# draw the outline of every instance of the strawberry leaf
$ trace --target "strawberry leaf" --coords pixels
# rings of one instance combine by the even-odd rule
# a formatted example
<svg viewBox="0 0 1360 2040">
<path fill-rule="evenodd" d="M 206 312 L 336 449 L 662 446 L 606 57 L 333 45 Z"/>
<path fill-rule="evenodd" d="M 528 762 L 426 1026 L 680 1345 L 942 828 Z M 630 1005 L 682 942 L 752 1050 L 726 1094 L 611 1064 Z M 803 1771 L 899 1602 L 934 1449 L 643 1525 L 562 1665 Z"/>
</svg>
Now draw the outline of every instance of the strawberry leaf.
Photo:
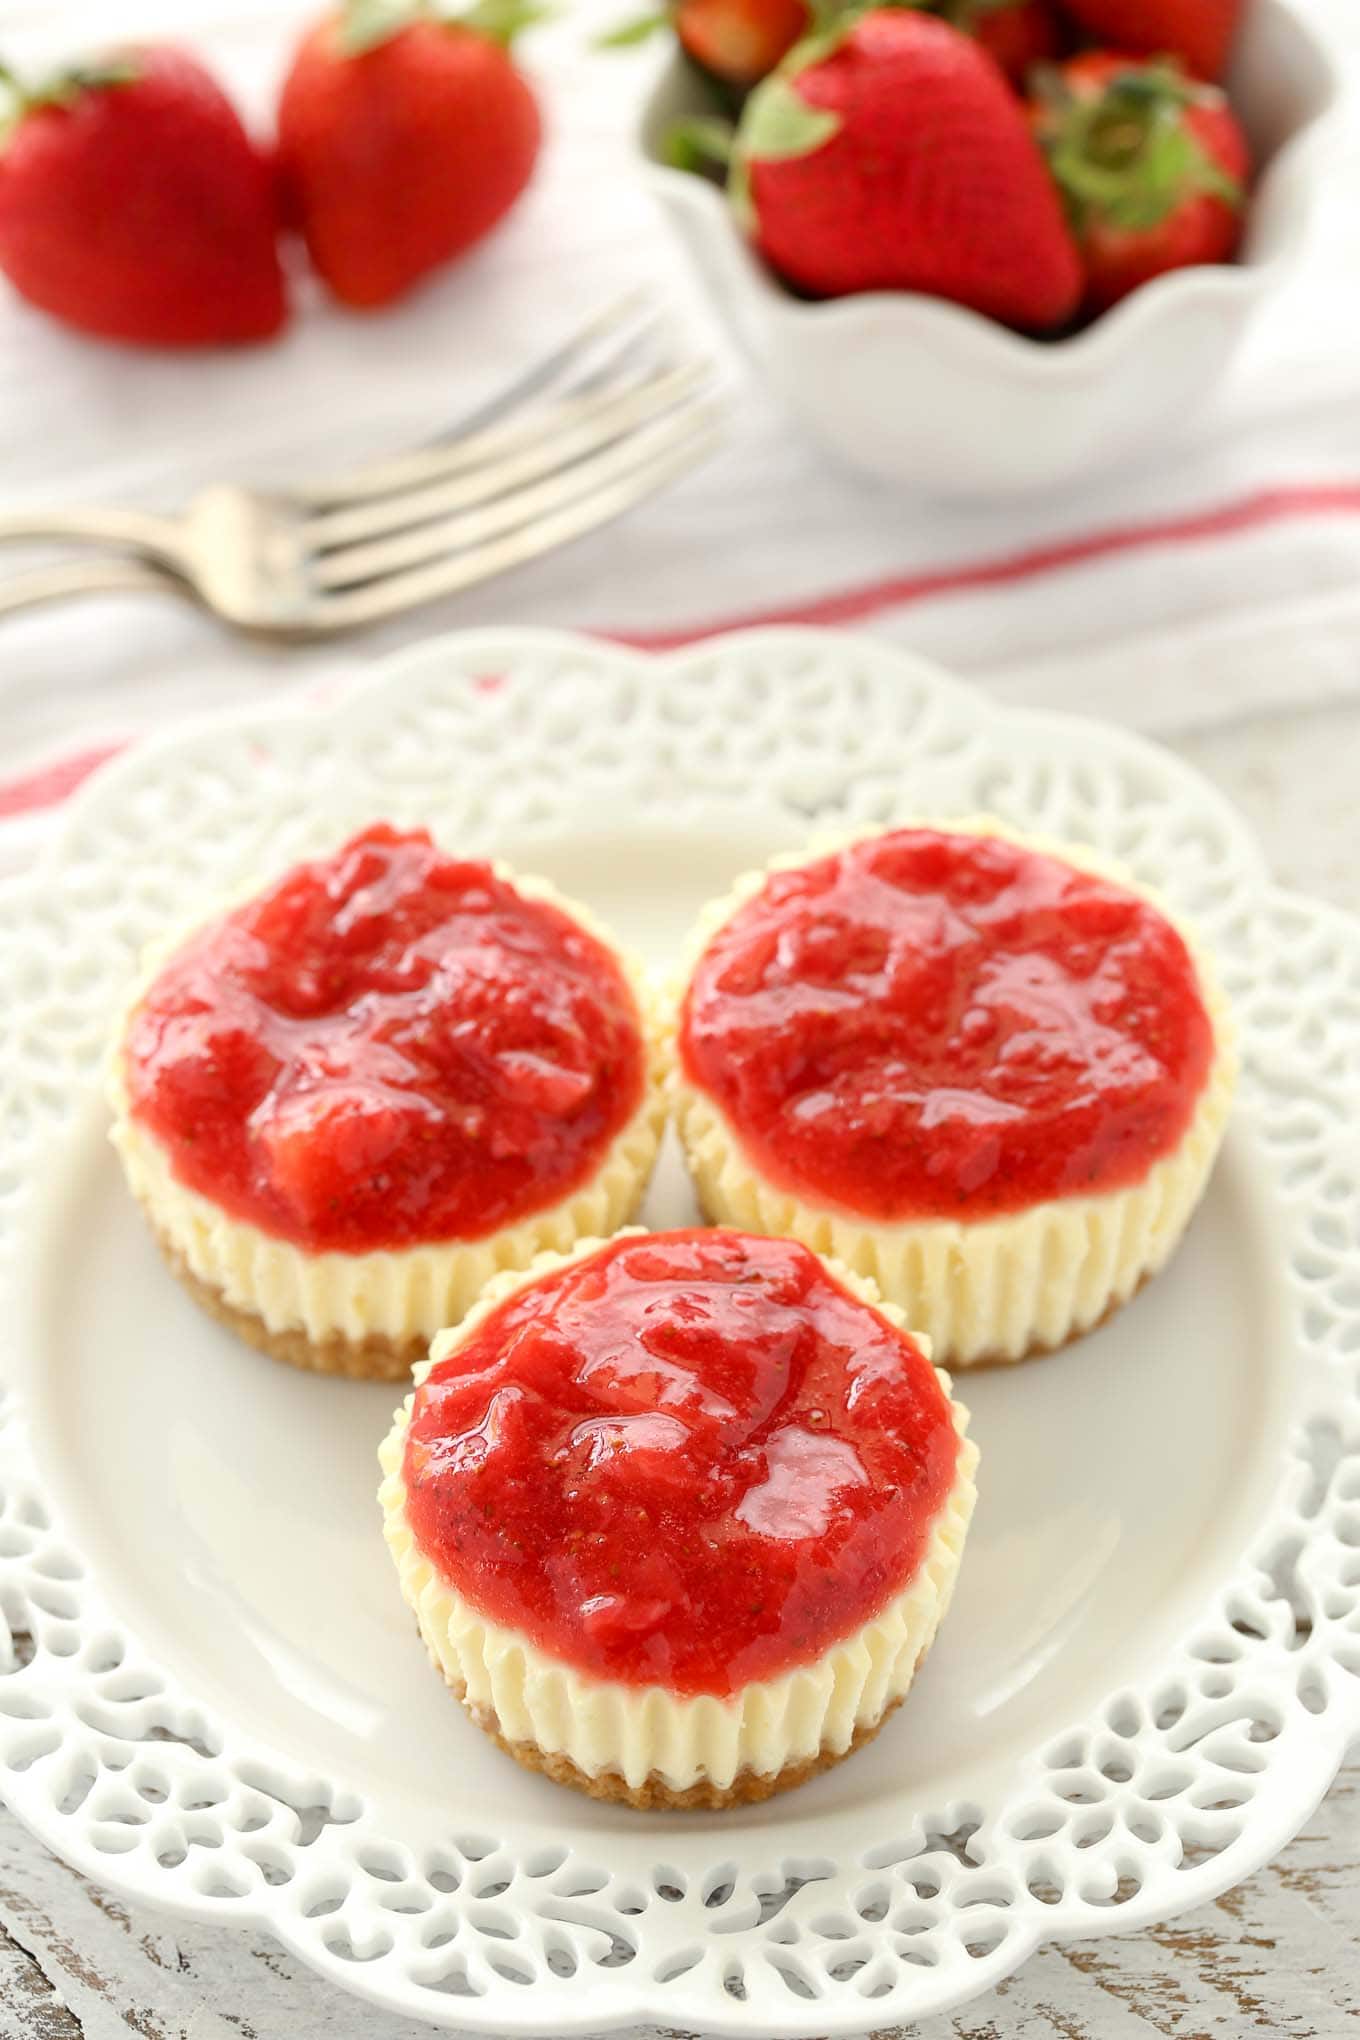
<svg viewBox="0 0 1360 2040">
<path fill-rule="evenodd" d="M 713 166 L 729 167 L 733 159 L 735 132 L 732 123 L 717 117 L 696 117 L 673 124 L 663 139 L 663 151 L 666 161 L 673 167 L 689 171 L 702 172 Z"/>
<path fill-rule="evenodd" d="M 518 33 L 545 17 L 550 10 L 533 0 L 475 0 L 473 5 L 458 13 L 432 0 L 345 0 L 340 27 L 340 46 L 346 55 L 359 55 L 376 48 L 419 20 L 468 29 L 508 47 Z"/>
<path fill-rule="evenodd" d="M 83 92 L 109 89 L 134 82 L 140 74 L 140 66 L 131 53 L 76 64 L 30 92 L 30 103 L 67 103 Z"/>
<path fill-rule="evenodd" d="M 839 114 L 810 106 L 795 89 L 795 80 L 775 72 L 754 90 L 743 113 L 739 139 L 739 153 L 744 163 L 790 160 L 809 155 L 822 147 L 839 132 L 842 124 Z"/>
<path fill-rule="evenodd" d="M 672 26 L 671 15 L 664 10 L 633 18 L 596 37 L 591 46 L 600 50 L 632 47 L 650 40 L 659 32 Z"/>
<path fill-rule="evenodd" d="M 25 99 L 24 87 L 16 73 L 6 64 L 0 61 L 0 141 L 4 138 L 21 114 Z"/>
<path fill-rule="evenodd" d="M 1233 177 L 1204 150 L 1197 143 L 1194 152 L 1197 159 L 1193 171 L 1196 187 L 1200 192 L 1217 198 L 1235 210 L 1245 207 L 1247 194 L 1241 181 Z"/>
<path fill-rule="evenodd" d="M 26 84 L 8 64 L 0 63 L 0 144 L 29 110 L 45 107 L 69 107 L 85 92 L 117 88 L 134 82 L 140 74 L 140 66 L 134 52 L 122 52 L 73 64 L 36 83 Z"/>
<path fill-rule="evenodd" d="M 857 18 L 874 4 L 874 0 L 809 0 L 808 11 L 811 24 L 808 39 L 818 43 L 838 38 L 851 26 Z M 889 5 L 922 6 L 925 0 L 886 0 Z"/>
<path fill-rule="evenodd" d="M 734 157 L 729 175 L 727 194 L 732 215 L 740 231 L 748 238 L 754 238 L 758 224 L 750 188 L 749 173 L 745 159 L 739 154 Z"/>
<path fill-rule="evenodd" d="M 456 25 L 471 29 L 508 48 L 518 34 L 550 16 L 552 9 L 533 0 L 475 0 L 475 4 L 460 14 L 440 17 Z"/>
<path fill-rule="evenodd" d="M 1189 198 L 1203 193 L 1239 209 L 1246 201 L 1242 185 L 1213 160 L 1185 119 L 1185 108 L 1199 99 L 1202 90 L 1171 67 L 1149 66 L 1115 76 L 1100 97 L 1090 100 L 1065 92 L 1061 81 L 1038 85 L 1045 116 L 1040 132 L 1052 171 L 1077 226 L 1090 215 L 1121 231 L 1138 232 L 1155 229 Z"/>
<path fill-rule="evenodd" d="M 340 47 L 346 55 L 359 55 L 380 45 L 429 12 L 423 0 L 345 0 L 339 30 Z"/>
</svg>

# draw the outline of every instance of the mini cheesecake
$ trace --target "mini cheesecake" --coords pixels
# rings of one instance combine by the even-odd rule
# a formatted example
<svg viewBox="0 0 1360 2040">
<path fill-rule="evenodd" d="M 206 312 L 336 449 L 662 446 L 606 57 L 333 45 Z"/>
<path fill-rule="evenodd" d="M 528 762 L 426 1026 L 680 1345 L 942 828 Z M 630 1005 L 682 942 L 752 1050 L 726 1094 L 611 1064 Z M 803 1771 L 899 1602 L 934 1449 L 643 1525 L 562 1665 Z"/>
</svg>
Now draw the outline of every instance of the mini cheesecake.
<svg viewBox="0 0 1360 2040">
<path fill-rule="evenodd" d="M 584 914 L 541 883 L 441 852 L 428 835 L 374 824 L 331 855 L 299 865 L 265 891 L 216 915 L 152 961 L 126 1015 L 109 1068 L 114 1140 L 129 1182 L 170 1262 L 199 1302 L 255 1346 L 299 1367 L 357 1376 L 403 1379 L 437 1330 L 458 1320 L 493 1275 L 617 1226 L 633 1215 L 647 1184 L 664 1120 L 657 1025 L 643 979 Z"/>
<path fill-rule="evenodd" d="M 794 1242 L 702 1230 L 616 1236 L 499 1280 L 459 1328 L 441 1335 L 381 1451 L 384 1528 L 404 1592 L 434 1664 L 477 1724 L 523 1764 L 594 1795 L 643 1807 L 720 1807 L 760 1799 L 802 1782 L 870 1738 L 905 1694 L 949 1604 L 976 1493 L 966 1415 L 897 1313 L 866 1284 Z"/>
<path fill-rule="evenodd" d="M 673 1076 L 676 1117 L 701 1206 L 712 1221 L 799 1239 L 867 1276 L 931 1338 L 937 1359 L 956 1367 L 1014 1360 L 1058 1347 L 1095 1326 L 1168 1261 L 1203 1194 L 1229 1117 L 1236 1065 L 1227 1007 L 1203 950 L 1157 898 L 1086 852 L 1023 837 L 983 820 L 879 831 L 750 876 L 701 919 L 679 1000 Z"/>
</svg>

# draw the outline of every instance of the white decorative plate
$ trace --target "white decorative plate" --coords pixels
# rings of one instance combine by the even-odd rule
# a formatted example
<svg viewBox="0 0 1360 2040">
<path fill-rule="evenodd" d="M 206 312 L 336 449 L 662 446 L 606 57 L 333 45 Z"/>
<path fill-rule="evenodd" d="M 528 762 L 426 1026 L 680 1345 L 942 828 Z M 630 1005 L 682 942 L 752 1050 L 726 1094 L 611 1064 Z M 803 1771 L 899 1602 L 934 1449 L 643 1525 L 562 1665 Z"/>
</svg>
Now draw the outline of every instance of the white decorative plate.
<svg viewBox="0 0 1360 2040">
<path fill-rule="evenodd" d="M 37 1833 L 88 1875 L 130 1896 L 269 1931 L 335 1983 L 423 2019 L 525 2034 L 593 2032 L 645 2020 L 736 2035 L 852 2034 L 956 2006 L 1010 1972 L 1040 1940 L 1142 1925 L 1210 1897 L 1270 1857 L 1310 1814 L 1360 1718 L 1360 923 L 1273 890 L 1233 812 L 1176 761 L 1114 730 L 1049 717 L 1008 715 L 903 657 L 844 636 L 784 632 L 737 637 L 657 663 L 554 635 L 508 632 L 456 638 L 404 658 L 337 707 L 218 721 L 142 748 L 91 784 L 38 872 L 0 893 L 0 1609 L 0 1791 Z M 1102 1333 L 1059 1357 L 967 1381 L 983 1458 L 982 1496 L 953 1614 L 909 1705 L 873 1746 L 796 1793 L 733 1815 L 641 1816 L 566 1793 L 495 1754 L 434 1679 L 398 1597 L 377 1521 L 374 1456 L 393 1392 L 303 1377 L 251 1354 L 201 1316 L 162 1268 L 107 1151 L 96 1075 L 107 1028 L 141 942 L 193 907 L 378 815 L 431 822 L 448 840 L 541 867 L 662 958 L 701 899 L 817 822 L 982 809 L 1113 851 L 1198 918 L 1219 952 L 1244 1025 L 1246 1094 L 1207 1202 L 1175 1266 Z M 678 1172 L 668 1163 L 651 1201 L 657 1220 L 688 1215 Z"/>
</svg>

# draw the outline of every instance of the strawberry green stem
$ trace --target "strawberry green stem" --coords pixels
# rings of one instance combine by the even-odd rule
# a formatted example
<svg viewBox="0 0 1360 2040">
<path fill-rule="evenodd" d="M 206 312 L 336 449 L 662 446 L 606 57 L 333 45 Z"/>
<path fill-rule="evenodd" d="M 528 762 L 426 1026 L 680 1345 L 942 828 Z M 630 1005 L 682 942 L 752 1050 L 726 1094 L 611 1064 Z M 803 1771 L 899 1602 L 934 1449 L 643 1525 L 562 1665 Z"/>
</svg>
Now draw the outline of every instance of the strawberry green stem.
<svg viewBox="0 0 1360 2040">
<path fill-rule="evenodd" d="M 727 169 L 733 161 L 735 134 L 732 124 L 717 117 L 697 117 L 675 123 L 665 134 L 663 146 L 665 158 L 673 167 L 700 172 L 712 167 Z"/>
<path fill-rule="evenodd" d="M 507 47 L 524 30 L 549 16 L 552 10 L 534 0 L 475 0 L 475 4 L 463 13 L 452 17 L 457 24 L 474 30 Z"/>
<path fill-rule="evenodd" d="M 0 62 L 0 147 L 6 142 L 10 133 L 24 111 L 24 94 L 22 85 L 16 74 L 7 64 Z"/>
<path fill-rule="evenodd" d="M 27 112 L 45 107 L 67 108 L 84 92 L 114 88 L 133 82 L 139 74 L 139 65 L 134 51 L 80 61 L 35 83 L 26 82 L 7 62 L 0 60 L 0 142 Z"/>
<path fill-rule="evenodd" d="M 345 0 L 340 13 L 339 40 L 345 55 L 356 56 L 378 47 L 417 22 L 426 21 L 471 30 L 508 47 L 518 33 L 543 18 L 551 11 L 534 0 L 476 0 L 461 13 L 445 7 L 436 0 Z"/>
<path fill-rule="evenodd" d="M 339 39 L 342 48 L 347 55 L 359 55 L 382 44 L 421 18 L 428 18 L 431 11 L 425 0 L 345 0 L 340 16 Z"/>
<path fill-rule="evenodd" d="M 611 29 L 601 33 L 593 39 L 592 47 L 602 50 L 626 48 L 651 40 L 656 34 L 669 28 L 673 24 L 670 12 L 659 10 L 627 19 Z"/>
<path fill-rule="evenodd" d="M 1162 66 L 1135 70 L 1114 79 L 1098 98 L 1056 97 L 1053 82 L 1041 87 L 1049 112 L 1045 146 L 1054 175 L 1077 223 L 1090 214 L 1129 232 L 1155 228 L 1193 194 L 1211 195 L 1234 207 L 1245 202 L 1241 185 L 1212 160 L 1185 119 L 1186 108 L 1194 103 L 1199 89 L 1173 70 Z"/>
</svg>

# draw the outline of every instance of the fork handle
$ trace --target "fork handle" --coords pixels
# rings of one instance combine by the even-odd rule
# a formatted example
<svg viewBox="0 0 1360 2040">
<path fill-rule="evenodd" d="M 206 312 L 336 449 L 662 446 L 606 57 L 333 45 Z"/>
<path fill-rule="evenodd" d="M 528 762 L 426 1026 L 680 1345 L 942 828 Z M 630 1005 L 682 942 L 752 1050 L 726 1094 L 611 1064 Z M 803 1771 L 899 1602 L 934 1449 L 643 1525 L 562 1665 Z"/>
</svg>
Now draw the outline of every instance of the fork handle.
<svg viewBox="0 0 1360 2040">
<path fill-rule="evenodd" d="M 135 510 L 90 508 L 72 511 L 22 511 L 0 515 L 0 542 L 69 542 L 108 545 L 148 555 L 174 566 L 181 562 L 180 528 L 173 520 Z"/>
<path fill-rule="evenodd" d="M 112 558 L 101 560 L 70 560 L 33 570 L 0 581 L 0 617 L 74 596 L 122 592 L 190 594 L 187 585 L 175 576 L 145 561 Z"/>
</svg>

